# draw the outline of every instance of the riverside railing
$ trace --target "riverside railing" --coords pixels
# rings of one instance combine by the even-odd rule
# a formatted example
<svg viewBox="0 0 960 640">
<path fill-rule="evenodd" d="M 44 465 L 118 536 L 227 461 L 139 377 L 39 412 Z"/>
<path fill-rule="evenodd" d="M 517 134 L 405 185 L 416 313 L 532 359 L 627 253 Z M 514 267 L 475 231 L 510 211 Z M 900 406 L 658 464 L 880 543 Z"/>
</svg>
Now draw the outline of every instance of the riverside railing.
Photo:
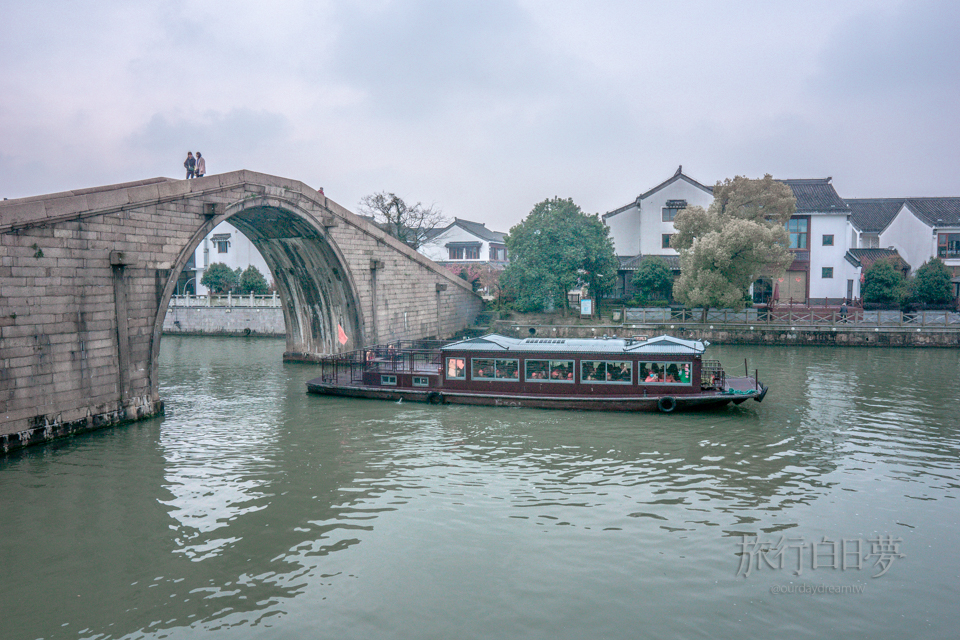
<svg viewBox="0 0 960 640">
<path fill-rule="evenodd" d="M 894 310 L 868 310 L 852 307 L 845 313 L 835 309 L 818 309 L 814 308 L 796 309 L 787 308 L 775 309 L 753 308 L 736 311 L 725 309 L 708 310 L 705 322 L 702 309 L 638 308 L 626 308 L 623 313 L 624 325 L 687 325 L 720 324 L 734 326 L 754 326 L 855 327 L 921 327 L 960 330 L 960 313 L 941 310 L 920 310 L 913 312 Z"/>
<path fill-rule="evenodd" d="M 274 292 L 270 295 L 259 295 L 247 294 L 243 295 L 233 294 L 200 296 L 188 295 L 171 296 L 170 307 L 245 307 L 278 308 L 282 306 L 279 296 Z"/>
<path fill-rule="evenodd" d="M 369 371 L 392 373 L 440 373 L 443 353 L 439 349 L 451 341 L 419 340 L 417 341 L 398 341 L 391 343 L 375 345 L 364 349 L 325 356 L 319 359 L 321 379 L 327 382 L 337 382 L 347 378 L 352 382 L 362 382 L 364 372 Z"/>
</svg>

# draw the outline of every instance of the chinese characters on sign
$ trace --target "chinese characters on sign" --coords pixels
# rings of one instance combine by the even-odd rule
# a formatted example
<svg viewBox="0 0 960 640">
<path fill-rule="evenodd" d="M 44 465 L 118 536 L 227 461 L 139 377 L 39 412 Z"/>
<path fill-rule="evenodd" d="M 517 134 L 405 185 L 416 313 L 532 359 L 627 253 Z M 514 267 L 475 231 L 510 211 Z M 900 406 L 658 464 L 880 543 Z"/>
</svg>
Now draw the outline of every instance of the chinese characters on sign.
<svg viewBox="0 0 960 640">
<path fill-rule="evenodd" d="M 796 576 L 802 575 L 804 568 L 816 569 L 862 570 L 865 564 L 873 560 L 873 567 L 879 571 L 871 577 L 878 578 L 886 574 L 893 562 L 906 556 L 899 550 L 903 539 L 882 535 L 865 540 L 861 538 L 834 540 L 824 537 L 819 541 L 806 542 L 803 537 L 780 537 L 778 541 L 766 540 L 761 541 L 758 536 L 742 535 L 739 547 L 740 564 L 736 576 L 750 577 L 751 572 L 765 569 L 791 569 Z"/>
</svg>

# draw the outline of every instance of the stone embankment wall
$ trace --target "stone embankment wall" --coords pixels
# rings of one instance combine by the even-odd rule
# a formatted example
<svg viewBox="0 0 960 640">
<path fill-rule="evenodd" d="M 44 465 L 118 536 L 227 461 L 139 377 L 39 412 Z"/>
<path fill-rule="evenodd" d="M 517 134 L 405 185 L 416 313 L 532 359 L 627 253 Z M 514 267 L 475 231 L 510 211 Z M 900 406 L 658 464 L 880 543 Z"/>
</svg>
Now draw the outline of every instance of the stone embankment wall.
<svg viewBox="0 0 960 640">
<path fill-rule="evenodd" d="M 176 307 L 170 306 L 164 319 L 163 334 L 200 335 L 268 336 L 275 337 L 285 337 L 286 331 L 282 308 L 259 307 Z"/>
<path fill-rule="evenodd" d="M 645 335 L 652 336 L 665 334 L 686 339 L 705 340 L 715 344 L 833 346 L 894 347 L 960 347 L 960 331 L 927 328 L 919 329 L 915 328 L 863 327 L 856 328 L 776 327 L 749 330 L 745 328 L 711 328 L 656 326 L 637 328 L 626 328 L 621 325 L 541 325 L 519 324 L 499 320 L 491 330 L 498 333 L 520 337 L 532 337 L 582 338 L 608 336 L 624 337 Z"/>
</svg>

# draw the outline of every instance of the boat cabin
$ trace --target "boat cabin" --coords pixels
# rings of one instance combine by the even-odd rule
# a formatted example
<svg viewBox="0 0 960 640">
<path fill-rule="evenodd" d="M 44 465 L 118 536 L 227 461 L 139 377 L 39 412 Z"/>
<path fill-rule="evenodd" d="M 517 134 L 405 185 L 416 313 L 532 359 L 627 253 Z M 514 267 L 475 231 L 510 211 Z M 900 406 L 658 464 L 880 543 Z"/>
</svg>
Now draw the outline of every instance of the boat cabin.
<svg viewBox="0 0 960 640">
<path fill-rule="evenodd" d="M 442 368 L 439 385 L 448 390 L 502 392 L 507 394 L 592 395 L 646 395 L 699 393 L 704 386 L 712 387 L 721 384 L 722 370 L 717 363 L 702 360 L 702 355 L 708 343 L 665 336 L 647 340 L 616 338 L 585 339 L 577 338 L 513 338 L 494 334 L 448 344 L 441 348 Z"/>
<path fill-rule="evenodd" d="M 370 357 L 363 375 L 364 385 L 386 387 L 413 387 L 512 394 L 587 395 L 681 395 L 721 386 L 723 382 L 723 371 L 718 362 L 701 360 L 708 343 L 665 336 L 648 339 L 601 338 L 597 339 L 565 338 L 515 338 L 493 334 L 444 345 L 433 358 L 420 353 L 416 361 L 405 362 L 411 352 L 404 352 L 404 362 L 396 362 L 390 353 Z"/>
</svg>

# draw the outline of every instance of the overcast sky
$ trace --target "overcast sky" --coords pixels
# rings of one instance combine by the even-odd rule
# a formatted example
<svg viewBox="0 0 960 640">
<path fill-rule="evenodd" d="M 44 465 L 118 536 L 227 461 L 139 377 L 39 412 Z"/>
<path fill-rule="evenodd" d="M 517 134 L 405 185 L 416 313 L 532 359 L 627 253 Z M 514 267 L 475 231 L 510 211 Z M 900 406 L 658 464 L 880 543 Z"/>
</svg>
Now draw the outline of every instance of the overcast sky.
<svg viewBox="0 0 960 640">
<path fill-rule="evenodd" d="M 706 2 L 495 0 L 246 1 L 104 0 L 93 2 L 0 0 L 0 197 L 14 198 L 161 176 L 182 178 L 186 150 L 203 151 L 209 174 L 246 169 L 302 180 L 353 211 L 362 195 L 389 190 L 408 200 L 436 204 L 449 216 L 485 222 L 489 228 L 506 231 L 546 197 L 572 197 L 586 212 L 608 212 L 669 177 L 681 163 L 686 174 L 708 185 L 733 175 L 813 178 L 830 176 L 843 197 L 960 196 L 960 2 L 838 0 Z"/>
</svg>

